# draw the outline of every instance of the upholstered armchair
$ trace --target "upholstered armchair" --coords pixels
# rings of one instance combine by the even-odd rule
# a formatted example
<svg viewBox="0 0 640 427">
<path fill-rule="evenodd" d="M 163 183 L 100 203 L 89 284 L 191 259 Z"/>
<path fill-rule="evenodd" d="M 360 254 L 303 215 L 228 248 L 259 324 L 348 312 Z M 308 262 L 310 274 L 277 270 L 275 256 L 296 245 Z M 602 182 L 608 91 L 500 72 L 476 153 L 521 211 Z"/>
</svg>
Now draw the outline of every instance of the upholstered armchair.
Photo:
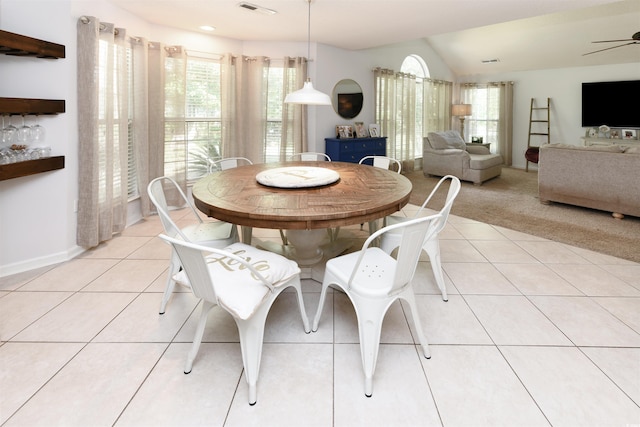
<svg viewBox="0 0 640 427">
<path fill-rule="evenodd" d="M 457 131 L 450 130 L 439 132 L 431 132 L 424 138 L 423 151 L 423 172 L 425 176 L 441 176 L 452 175 L 464 181 L 470 181 L 479 186 L 485 181 L 500 175 L 503 162 L 501 155 L 491 153 L 488 147 L 481 145 L 466 144 Z"/>
</svg>

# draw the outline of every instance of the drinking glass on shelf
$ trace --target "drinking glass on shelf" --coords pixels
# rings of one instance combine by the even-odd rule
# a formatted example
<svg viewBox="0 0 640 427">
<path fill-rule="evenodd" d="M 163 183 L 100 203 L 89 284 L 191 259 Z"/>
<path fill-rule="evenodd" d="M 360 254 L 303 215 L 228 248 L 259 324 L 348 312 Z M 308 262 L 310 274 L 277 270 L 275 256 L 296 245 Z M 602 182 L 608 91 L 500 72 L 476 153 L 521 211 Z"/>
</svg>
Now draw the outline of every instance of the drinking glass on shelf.
<svg viewBox="0 0 640 427">
<path fill-rule="evenodd" d="M 27 145 L 31 143 L 31 129 L 25 122 L 25 117 L 26 116 L 22 115 L 22 121 L 23 121 L 22 125 L 17 131 L 17 136 L 16 138 L 17 144 L 22 145 Z"/>
<path fill-rule="evenodd" d="M 33 143 L 35 144 L 39 144 L 45 141 L 45 128 L 38 123 L 38 117 L 36 114 L 36 123 L 31 128 L 31 138 Z"/>
<path fill-rule="evenodd" d="M 3 143 L 7 146 L 10 146 L 15 143 L 17 132 L 18 128 L 11 123 L 11 116 L 9 116 L 9 124 L 5 127 L 3 127 L 2 138 Z M 3 117 L 3 125 L 4 123 L 4 115 Z"/>
</svg>

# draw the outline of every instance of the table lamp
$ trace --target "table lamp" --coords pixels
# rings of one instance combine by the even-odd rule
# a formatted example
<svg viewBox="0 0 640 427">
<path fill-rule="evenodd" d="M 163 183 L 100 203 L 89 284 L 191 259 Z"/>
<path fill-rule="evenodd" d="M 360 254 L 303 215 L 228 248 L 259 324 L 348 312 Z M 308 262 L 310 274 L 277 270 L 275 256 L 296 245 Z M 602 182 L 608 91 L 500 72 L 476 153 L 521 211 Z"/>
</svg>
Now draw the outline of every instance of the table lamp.
<svg viewBox="0 0 640 427">
<path fill-rule="evenodd" d="M 466 141 L 464 133 L 464 124 L 465 116 L 470 116 L 472 113 L 472 108 L 471 104 L 453 104 L 452 107 L 452 115 L 459 117 L 460 123 L 460 131 L 462 139 Z"/>
</svg>

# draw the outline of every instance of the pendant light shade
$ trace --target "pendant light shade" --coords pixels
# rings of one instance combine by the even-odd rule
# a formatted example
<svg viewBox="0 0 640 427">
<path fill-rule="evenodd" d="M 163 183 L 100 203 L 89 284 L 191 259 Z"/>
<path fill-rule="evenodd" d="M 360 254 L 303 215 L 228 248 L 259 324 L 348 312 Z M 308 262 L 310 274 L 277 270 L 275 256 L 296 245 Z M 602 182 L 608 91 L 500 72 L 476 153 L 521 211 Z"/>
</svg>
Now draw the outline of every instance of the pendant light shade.
<svg viewBox="0 0 640 427">
<path fill-rule="evenodd" d="M 289 93 L 285 98 L 284 103 L 292 104 L 313 105 L 332 105 L 331 99 L 328 95 L 315 89 L 314 88 L 310 78 L 307 78 L 307 80 L 304 84 L 302 89 Z M 306 0 L 308 4 L 308 58 L 310 58 L 310 37 L 311 15 L 311 0 Z"/>
<path fill-rule="evenodd" d="M 304 84 L 303 88 L 288 94 L 285 99 L 284 103 L 295 104 L 318 105 L 331 105 L 331 100 L 328 95 L 315 89 L 310 79 L 308 79 Z"/>
</svg>

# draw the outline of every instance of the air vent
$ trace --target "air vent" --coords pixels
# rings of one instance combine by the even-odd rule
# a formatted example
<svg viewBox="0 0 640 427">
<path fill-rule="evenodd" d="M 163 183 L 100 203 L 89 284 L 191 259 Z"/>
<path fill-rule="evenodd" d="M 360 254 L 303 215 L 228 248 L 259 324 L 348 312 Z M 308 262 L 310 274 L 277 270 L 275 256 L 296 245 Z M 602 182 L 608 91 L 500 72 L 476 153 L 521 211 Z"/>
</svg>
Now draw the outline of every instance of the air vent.
<svg viewBox="0 0 640 427">
<path fill-rule="evenodd" d="M 495 63 L 500 62 L 500 60 L 496 58 L 497 59 L 490 59 L 482 60 L 481 62 L 486 64 L 489 63 Z"/>
<path fill-rule="evenodd" d="M 253 12 L 257 12 L 268 15 L 272 15 L 278 13 L 274 10 L 270 9 L 253 4 L 245 2 L 242 2 L 237 5 L 241 8 L 243 8 Z"/>
</svg>

